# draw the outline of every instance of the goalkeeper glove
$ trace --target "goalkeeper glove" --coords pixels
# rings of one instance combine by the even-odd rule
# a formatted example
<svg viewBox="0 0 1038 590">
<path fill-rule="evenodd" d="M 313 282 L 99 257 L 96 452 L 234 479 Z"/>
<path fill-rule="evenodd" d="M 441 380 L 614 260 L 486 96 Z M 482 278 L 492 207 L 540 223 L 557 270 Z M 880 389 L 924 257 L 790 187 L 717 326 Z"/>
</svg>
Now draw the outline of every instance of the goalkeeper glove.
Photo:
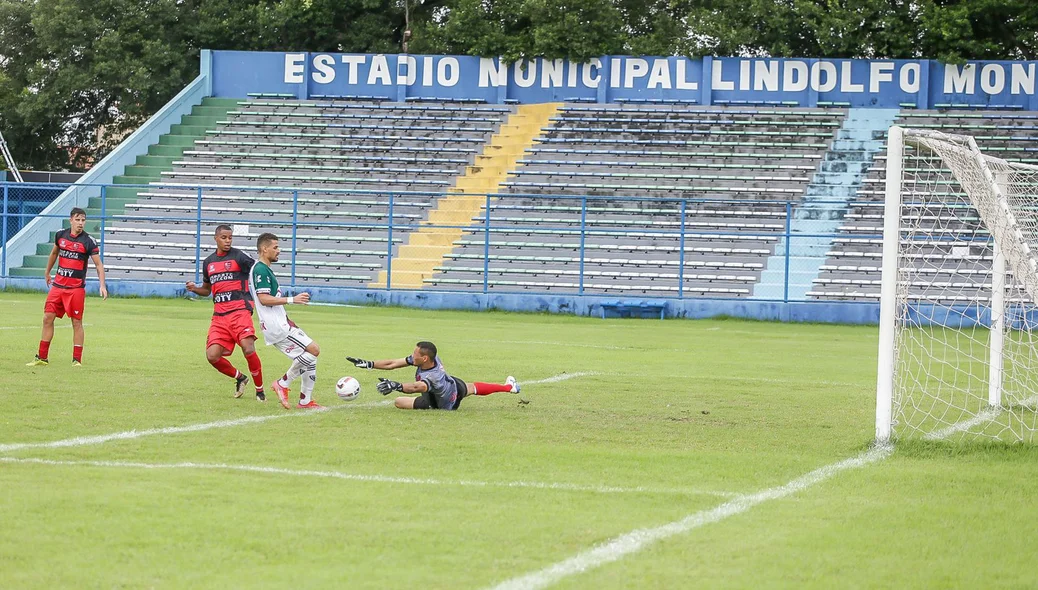
<svg viewBox="0 0 1038 590">
<path fill-rule="evenodd" d="M 383 378 L 379 378 L 379 382 L 376 387 L 378 392 L 383 395 L 387 395 L 393 391 L 403 392 L 403 386 L 401 383 Z"/>
<path fill-rule="evenodd" d="M 347 356 L 346 358 L 349 362 L 353 363 L 356 367 L 366 369 L 374 369 L 374 362 L 369 360 L 365 360 L 353 357 Z"/>
</svg>

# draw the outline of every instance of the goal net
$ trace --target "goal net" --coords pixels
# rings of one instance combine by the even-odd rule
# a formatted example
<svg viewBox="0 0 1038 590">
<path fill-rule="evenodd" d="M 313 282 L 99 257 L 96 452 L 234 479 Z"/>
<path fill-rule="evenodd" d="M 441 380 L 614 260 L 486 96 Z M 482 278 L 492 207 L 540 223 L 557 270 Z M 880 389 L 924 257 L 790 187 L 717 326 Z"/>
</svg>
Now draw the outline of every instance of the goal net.
<svg viewBox="0 0 1038 590">
<path fill-rule="evenodd" d="M 884 220 L 881 296 L 880 355 L 878 378 L 876 430 L 879 441 L 908 438 L 1034 442 L 1038 423 L 1038 167 L 1011 162 L 981 153 L 972 137 L 893 127 L 889 132 Z"/>
</svg>

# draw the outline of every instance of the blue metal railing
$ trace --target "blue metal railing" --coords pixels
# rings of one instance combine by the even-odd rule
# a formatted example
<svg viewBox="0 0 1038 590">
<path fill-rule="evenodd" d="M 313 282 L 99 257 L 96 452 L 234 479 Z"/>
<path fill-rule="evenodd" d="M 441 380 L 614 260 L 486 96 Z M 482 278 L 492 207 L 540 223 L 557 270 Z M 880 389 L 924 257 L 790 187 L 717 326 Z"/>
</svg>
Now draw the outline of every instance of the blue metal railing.
<svg viewBox="0 0 1038 590">
<path fill-rule="evenodd" d="M 386 273 L 385 289 L 394 290 L 394 272 L 411 270 L 396 255 L 396 245 L 404 244 L 417 228 L 461 229 L 469 247 L 460 247 L 461 259 L 470 261 L 471 266 L 440 264 L 465 269 L 463 276 L 482 275 L 465 283 L 482 292 L 510 292 L 507 284 L 490 279 L 493 274 L 507 271 L 519 277 L 535 274 L 528 268 L 501 268 L 517 258 L 508 258 L 508 244 L 517 244 L 518 251 L 534 249 L 533 243 L 544 243 L 543 269 L 559 283 L 574 284 L 575 294 L 606 293 L 596 260 L 651 259 L 657 272 L 648 296 L 684 299 L 707 291 L 689 288 L 688 275 L 710 275 L 698 268 L 715 261 L 717 286 L 752 291 L 754 282 L 730 277 L 735 274 L 760 276 L 761 268 L 723 267 L 705 248 L 752 251 L 732 255 L 732 262 L 768 263 L 771 258 L 784 283 L 769 300 L 789 301 L 791 279 L 803 257 L 797 250 L 798 239 L 817 247 L 817 238 L 834 239 L 838 234 L 794 232 L 791 222 L 802 202 L 729 198 L 623 197 L 595 195 L 485 194 L 480 214 L 454 224 L 431 224 L 425 219 L 443 193 L 359 190 L 221 186 L 142 186 L 147 195 L 125 212 L 114 215 L 108 203 L 109 185 L 79 185 L 87 197 L 100 197 L 100 206 L 89 220 L 103 249 L 115 232 L 124 246 L 125 235 L 144 235 L 164 229 L 193 242 L 195 283 L 200 282 L 203 238 L 215 224 L 249 225 L 278 233 L 291 241 L 290 259 L 280 261 L 289 267 L 291 287 L 373 288 L 380 270 Z M 359 256 L 361 252 L 382 252 L 369 258 L 378 261 L 369 281 L 337 281 L 300 270 L 341 253 Z M 6 230 L 11 219 L 23 224 L 39 215 L 13 212 L 10 183 L 3 183 L 3 244 L 18 239 Z M 636 262 L 618 263 L 606 284 L 625 285 L 640 271 Z M 728 222 L 742 209 L 771 213 L 753 218 L 752 224 L 772 226 L 742 229 Z M 315 239 L 352 240 L 356 245 L 339 249 L 313 248 Z M 0 277 L 8 277 L 21 260 L 9 261 L 6 247 L 0 253 Z M 169 272 L 192 275 L 190 267 L 172 260 L 166 264 Z M 531 294 L 551 291 L 543 286 L 533 285 L 514 290 Z M 475 292 L 435 283 L 426 289 Z M 854 233 L 854 238 L 881 238 L 878 225 L 875 233 Z M 337 208 L 335 202 L 347 200 L 366 202 Z M 384 249 L 364 246 L 384 242 Z M 259 198 L 246 207 L 235 204 Z M 784 253 L 776 258 L 776 248 L 784 248 Z M 522 234 L 509 240 L 509 233 Z"/>
</svg>

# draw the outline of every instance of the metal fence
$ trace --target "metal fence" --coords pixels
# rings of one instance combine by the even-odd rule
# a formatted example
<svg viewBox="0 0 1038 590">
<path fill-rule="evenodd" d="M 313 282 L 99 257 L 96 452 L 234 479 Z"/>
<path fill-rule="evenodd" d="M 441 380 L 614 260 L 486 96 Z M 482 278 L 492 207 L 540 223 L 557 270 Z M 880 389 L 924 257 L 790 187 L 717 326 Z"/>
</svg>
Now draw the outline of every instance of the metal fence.
<svg viewBox="0 0 1038 590">
<path fill-rule="evenodd" d="M 258 233 L 268 231 L 279 236 L 283 253 L 278 265 L 289 288 L 322 287 L 438 290 L 443 291 L 590 295 L 629 294 L 667 298 L 713 297 L 784 301 L 805 299 L 831 248 L 849 204 L 844 201 L 799 201 L 617 197 L 597 195 L 536 195 L 528 194 L 448 195 L 437 193 L 294 189 L 277 187 L 74 185 L 71 200 L 59 215 L 39 216 L 42 191 L 55 191 L 54 186 L 4 184 L 3 189 L 3 243 L 34 218 L 52 218 L 52 229 L 58 229 L 72 206 L 88 208 L 88 229 L 100 246 L 111 280 L 199 281 L 202 260 L 213 248 L 213 228 L 222 222 L 236 227 L 235 246 L 252 253 Z M 0 263 L 0 276 L 14 276 L 6 249 Z M 859 233 L 854 237 L 880 239 L 878 223 L 875 234 Z M 142 191 L 140 197 L 125 197 L 130 188 Z"/>
</svg>

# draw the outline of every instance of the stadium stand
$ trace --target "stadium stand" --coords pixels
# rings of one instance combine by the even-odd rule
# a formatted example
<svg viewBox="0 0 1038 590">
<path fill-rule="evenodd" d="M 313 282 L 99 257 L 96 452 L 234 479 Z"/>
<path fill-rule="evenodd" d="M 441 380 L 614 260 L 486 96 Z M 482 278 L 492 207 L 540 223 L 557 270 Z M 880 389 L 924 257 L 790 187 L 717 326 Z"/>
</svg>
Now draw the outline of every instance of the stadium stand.
<svg viewBox="0 0 1038 590">
<path fill-rule="evenodd" d="M 880 291 L 885 160 L 880 158 L 870 170 L 838 233 L 833 246 L 808 296 L 817 300 L 844 300 L 877 301 Z M 991 247 L 985 231 L 981 229 L 977 213 L 971 209 L 946 207 L 942 209 L 928 209 L 923 220 L 931 229 L 930 235 L 942 237 L 941 243 L 936 243 L 925 260 L 917 260 L 920 267 L 933 268 L 935 282 L 967 288 L 965 296 L 960 290 L 958 297 L 973 298 L 968 289 L 990 289 L 990 273 Z M 960 111 L 901 111 L 897 125 L 975 136 L 981 151 L 1007 160 L 1033 164 L 1038 162 L 1038 114 L 1024 112 Z M 907 184 L 903 193 L 910 196 L 917 188 Z"/>
<path fill-rule="evenodd" d="M 192 279 L 195 272 L 195 231 L 201 185 L 201 217 L 218 218 L 228 223 L 249 224 L 248 237 L 268 230 L 281 236 L 286 261 L 291 256 L 294 236 L 297 255 L 293 275 L 299 283 L 365 286 L 386 266 L 389 241 L 402 244 L 404 231 L 389 236 L 390 196 L 393 192 L 392 223 L 404 226 L 422 221 L 439 193 L 444 192 L 513 109 L 507 107 L 460 104 L 394 104 L 373 100 L 338 100 L 301 101 L 266 98 L 239 102 L 204 138 L 200 138 L 132 204 L 106 228 L 106 265 L 112 278 Z M 291 228 L 294 215 L 300 220 L 295 234 Z"/>
<path fill-rule="evenodd" d="M 513 291 L 573 292 L 671 296 L 689 296 L 747 297 L 782 235 L 787 201 L 799 201 L 847 112 L 841 109 L 747 108 L 652 105 L 592 106 L 571 104 L 563 107 L 534 147 L 527 152 L 502 186 L 509 197 L 493 201 L 489 215 L 492 230 L 473 226 L 427 284 L 438 288 Z M 685 243 L 681 243 L 682 199 L 685 203 Z"/>
</svg>

